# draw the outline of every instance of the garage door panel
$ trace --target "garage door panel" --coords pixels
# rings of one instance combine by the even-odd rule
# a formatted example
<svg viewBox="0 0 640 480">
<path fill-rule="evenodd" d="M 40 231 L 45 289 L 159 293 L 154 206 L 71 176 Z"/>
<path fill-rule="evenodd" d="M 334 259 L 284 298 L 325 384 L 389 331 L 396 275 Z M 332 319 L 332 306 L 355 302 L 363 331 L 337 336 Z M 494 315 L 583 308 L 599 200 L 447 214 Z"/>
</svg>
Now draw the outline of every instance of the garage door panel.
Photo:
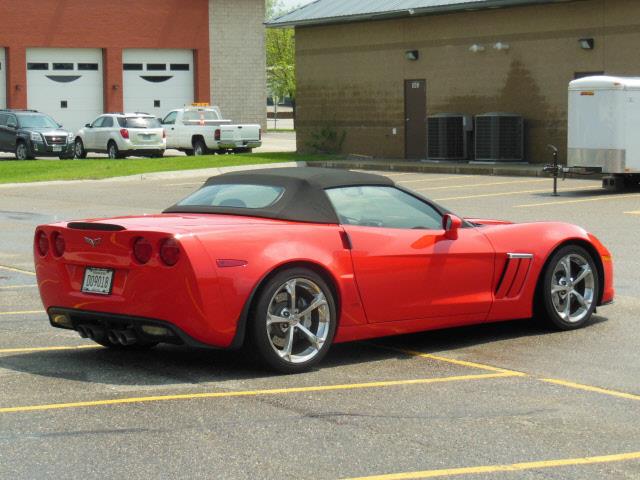
<svg viewBox="0 0 640 480">
<path fill-rule="evenodd" d="M 0 109 L 6 108 L 6 70 L 7 72 L 6 63 L 6 57 L 4 48 L 0 47 Z"/>
<path fill-rule="evenodd" d="M 177 108 L 193 103 L 194 97 L 193 51 L 189 50 L 176 50 L 166 49 L 160 50 L 128 49 L 123 52 L 124 109 L 128 112 L 143 112 L 162 117 L 171 109 Z"/>
<path fill-rule="evenodd" d="M 27 58 L 28 107 L 47 113 L 69 130 L 76 131 L 86 123 L 90 122 L 103 112 L 103 85 L 102 52 L 97 49 L 27 49 Z"/>
</svg>

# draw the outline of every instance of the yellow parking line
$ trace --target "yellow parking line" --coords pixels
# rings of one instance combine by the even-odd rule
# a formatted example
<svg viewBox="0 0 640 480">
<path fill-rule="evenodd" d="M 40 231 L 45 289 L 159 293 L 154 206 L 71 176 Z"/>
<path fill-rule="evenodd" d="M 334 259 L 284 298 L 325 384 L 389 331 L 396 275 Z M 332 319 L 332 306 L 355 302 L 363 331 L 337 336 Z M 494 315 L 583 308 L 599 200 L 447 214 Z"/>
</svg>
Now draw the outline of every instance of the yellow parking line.
<svg viewBox="0 0 640 480">
<path fill-rule="evenodd" d="M 441 190 L 461 188 L 477 188 L 487 186 L 512 185 L 510 184 L 526 184 L 544 182 L 548 182 L 548 179 L 535 179 L 537 180 L 527 179 L 529 180 L 507 181 L 493 182 L 487 183 L 465 184 L 455 185 L 451 185 L 436 187 L 429 187 L 413 189 L 419 191 L 428 191 Z"/>
<path fill-rule="evenodd" d="M 18 273 L 26 274 L 34 276 L 36 275 L 35 273 L 30 271 L 7 266 L 0 265 L 0 269 L 2 269 Z"/>
<path fill-rule="evenodd" d="M 4 286 L 0 286 L 0 290 L 20 289 L 21 288 L 33 288 L 37 287 L 37 284 L 30 284 L 26 285 L 20 285 Z"/>
<path fill-rule="evenodd" d="M 563 386 L 571 388 L 576 389 L 593 392 L 626 399 L 635 400 L 640 400 L 640 395 L 637 395 L 593 386 L 566 381 L 558 379 L 541 378 L 540 381 Z"/>
<path fill-rule="evenodd" d="M 413 385 L 422 385 L 440 383 L 479 380 L 498 378 L 513 377 L 511 373 L 493 373 L 489 374 L 467 375 L 436 378 L 391 381 L 317 386 L 240 391 L 231 391 L 168 395 L 112 399 L 107 400 L 87 401 L 38 405 L 10 407 L 0 407 L 0 413 L 9 413 L 65 409 L 126 404 L 184 400 L 241 397 L 317 392 L 353 390 Z"/>
<path fill-rule="evenodd" d="M 624 212 L 625 214 L 640 215 L 640 210 L 636 211 L 632 211 Z"/>
<path fill-rule="evenodd" d="M 465 475 L 521 471 L 584 465 L 640 460 L 640 452 L 631 452 L 629 453 L 553 460 L 527 462 L 510 464 L 455 468 L 419 471 L 381 475 L 358 477 L 351 478 L 350 480 L 398 480 L 419 479 Z"/>
<path fill-rule="evenodd" d="M 69 346 L 47 347 L 34 347 L 22 348 L 0 349 L 0 354 L 15 353 L 26 353 L 39 352 L 56 351 L 75 350 L 90 349 L 105 348 L 100 345 L 80 345 L 78 346 Z"/>
<path fill-rule="evenodd" d="M 578 199 L 570 200 L 563 200 L 546 202 L 530 204 L 516 205 L 515 204 L 514 208 L 519 208 L 534 207 L 552 205 L 570 204 L 588 202 L 602 201 L 619 199 L 624 198 L 638 197 L 640 194 L 620 194 L 618 195 L 613 195 L 601 196 L 593 198 Z M 640 213 L 640 212 L 624 212 L 627 213 Z"/>
<path fill-rule="evenodd" d="M 529 190 L 519 191 L 503 192 L 484 194 L 472 195 L 466 196 L 450 197 L 434 199 L 437 201 L 456 200 L 473 199 L 477 198 L 490 197 L 505 196 L 526 194 L 537 193 L 542 193 L 549 192 L 549 189 L 545 189 L 541 190 Z M 562 189 L 565 191 L 586 190 L 584 189 L 592 188 L 592 186 L 584 186 L 580 187 L 568 188 Z"/>
<path fill-rule="evenodd" d="M 527 376 L 526 373 L 514 371 L 478 363 L 444 357 L 412 350 L 398 348 L 388 347 L 382 345 L 372 344 L 373 345 L 385 349 L 397 351 L 411 356 L 429 359 L 477 369 L 487 370 L 490 371 L 508 374 L 511 376 Z"/>
<path fill-rule="evenodd" d="M 0 312 L 0 316 L 22 315 L 42 314 L 46 312 L 43 310 L 33 310 L 31 311 L 16 311 L 4 312 Z"/>
</svg>

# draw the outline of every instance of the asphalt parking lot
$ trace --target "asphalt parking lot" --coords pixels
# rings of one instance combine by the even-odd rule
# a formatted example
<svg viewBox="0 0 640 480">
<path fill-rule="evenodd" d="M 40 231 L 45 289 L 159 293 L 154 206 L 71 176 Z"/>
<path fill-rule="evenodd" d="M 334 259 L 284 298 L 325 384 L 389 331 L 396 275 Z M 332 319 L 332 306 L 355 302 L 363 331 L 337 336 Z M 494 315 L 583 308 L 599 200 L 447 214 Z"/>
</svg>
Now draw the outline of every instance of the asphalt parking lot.
<svg viewBox="0 0 640 480">
<path fill-rule="evenodd" d="M 68 219 L 158 212 L 196 188 L 203 178 L 80 182 L 0 188 L 0 478 L 22 479 L 43 478 L 346 478 L 380 476 L 375 478 L 595 479 L 640 479 L 640 331 L 637 326 L 640 309 L 640 262 L 637 255 L 640 223 L 640 192 L 613 194 L 604 192 L 596 180 L 568 180 L 560 184 L 561 197 L 552 197 L 550 179 L 452 175 L 392 173 L 391 178 L 434 199 L 462 216 L 507 219 L 515 221 L 558 220 L 580 224 L 598 236 L 613 253 L 616 270 L 617 303 L 600 309 L 588 327 L 574 332 L 551 332 L 527 320 L 417 334 L 335 346 L 317 371 L 280 377 L 258 369 L 237 353 L 162 346 L 148 352 L 116 352 L 95 346 L 70 332 L 50 328 L 35 287 L 31 249 L 33 230 L 37 224 Z"/>
</svg>

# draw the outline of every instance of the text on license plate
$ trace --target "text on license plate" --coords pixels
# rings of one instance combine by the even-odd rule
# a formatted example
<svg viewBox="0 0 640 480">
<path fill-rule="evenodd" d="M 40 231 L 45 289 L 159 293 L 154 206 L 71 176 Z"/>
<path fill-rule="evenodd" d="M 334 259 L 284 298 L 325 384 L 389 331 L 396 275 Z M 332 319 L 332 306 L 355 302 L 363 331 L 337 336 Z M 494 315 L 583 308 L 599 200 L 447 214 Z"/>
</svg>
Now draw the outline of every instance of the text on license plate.
<svg viewBox="0 0 640 480">
<path fill-rule="evenodd" d="M 82 288 L 82 292 L 106 295 L 110 295 L 112 288 L 114 270 L 110 269 L 94 268 L 88 267 L 85 271 Z"/>
<path fill-rule="evenodd" d="M 54 145 L 52 149 L 54 152 L 58 152 L 62 151 L 62 146 L 56 145 Z"/>
</svg>

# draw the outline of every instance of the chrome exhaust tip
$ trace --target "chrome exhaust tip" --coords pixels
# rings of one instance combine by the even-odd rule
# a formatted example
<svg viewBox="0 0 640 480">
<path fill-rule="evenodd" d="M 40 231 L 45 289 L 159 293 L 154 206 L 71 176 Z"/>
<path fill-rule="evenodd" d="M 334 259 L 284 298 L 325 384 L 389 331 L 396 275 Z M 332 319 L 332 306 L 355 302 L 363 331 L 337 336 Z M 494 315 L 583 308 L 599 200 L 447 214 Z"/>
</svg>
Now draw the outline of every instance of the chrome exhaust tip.
<svg viewBox="0 0 640 480">
<path fill-rule="evenodd" d="M 81 338 L 91 338 L 89 333 L 88 329 L 83 326 L 78 326 L 77 331 Z"/>
<path fill-rule="evenodd" d="M 114 330 L 110 330 L 107 335 L 107 340 L 113 344 L 121 344 L 120 342 L 120 338 L 118 332 Z"/>
<path fill-rule="evenodd" d="M 117 332 L 119 343 L 124 346 L 132 345 L 136 343 L 138 339 L 135 333 L 131 328 L 126 330 L 122 330 Z"/>
</svg>

